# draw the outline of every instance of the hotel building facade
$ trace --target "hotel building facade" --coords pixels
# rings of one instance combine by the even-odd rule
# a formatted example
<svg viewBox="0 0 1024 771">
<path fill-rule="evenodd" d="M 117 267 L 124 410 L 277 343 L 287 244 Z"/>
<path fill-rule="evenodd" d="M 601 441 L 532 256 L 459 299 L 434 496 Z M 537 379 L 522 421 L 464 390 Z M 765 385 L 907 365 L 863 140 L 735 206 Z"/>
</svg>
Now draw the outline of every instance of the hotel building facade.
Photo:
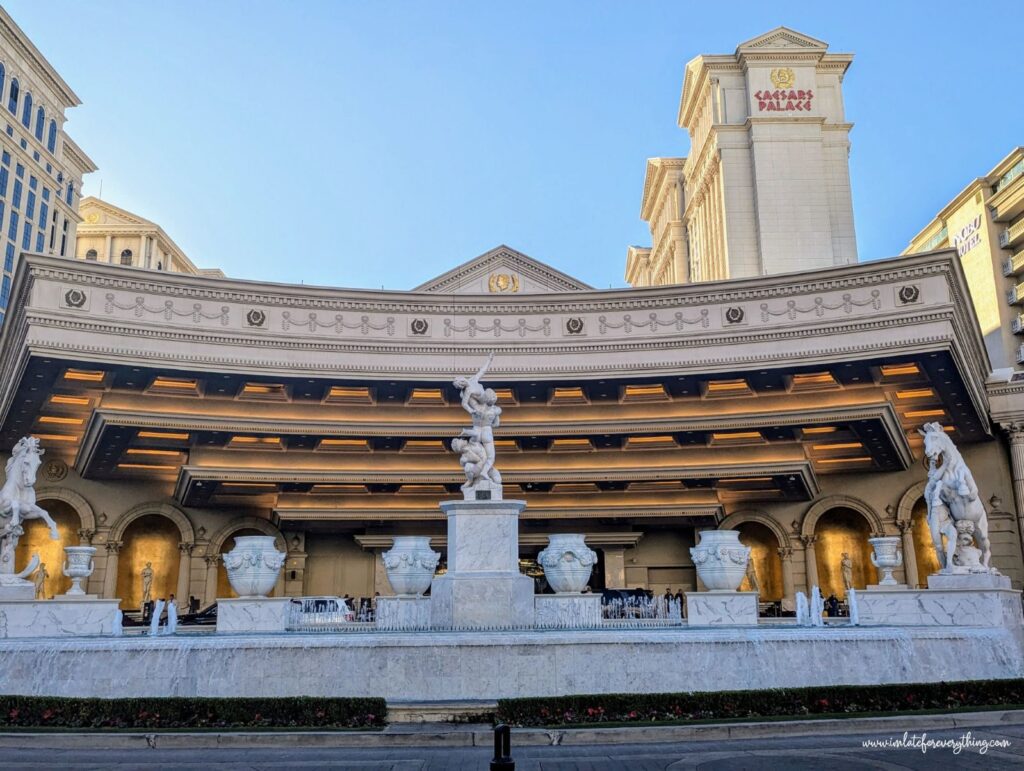
<svg viewBox="0 0 1024 771">
<path fill-rule="evenodd" d="M 5 11 L 0 7 L 0 130 L 0 233 L 4 262 L 0 283 L 0 322 L 6 309 L 18 257 L 23 251 L 61 256 L 73 256 L 76 231 L 79 221 L 78 208 L 83 175 L 96 170 L 95 165 L 64 131 L 65 111 L 80 104 L 79 98 Z"/>
<path fill-rule="evenodd" d="M 651 161 L 642 200 L 655 245 L 629 251 L 629 289 L 600 290 L 502 245 L 407 292 L 267 284 L 118 263 L 118 248 L 149 253 L 138 231 L 126 235 L 129 245 L 86 245 L 105 260 L 27 253 L 19 264 L 0 344 L 0 448 L 32 432 L 47 450 L 36 493 L 58 522 L 64 544 L 87 542 L 99 548 L 89 590 L 138 608 L 143 565 L 152 562 L 154 596 L 232 597 L 220 560 L 237 535 L 270 534 L 288 555 L 277 595 L 390 594 L 379 556 L 398 534 L 427 534 L 444 553 L 446 529 L 438 501 L 458 496 L 463 472 L 447 444 L 465 423 L 452 376 L 473 372 L 490 350 L 496 357 L 486 379 L 504 409 L 495 441 L 507 497 L 527 500 L 519 535 L 523 571 L 536 573 L 535 556 L 553 532 L 582 532 L 599 555 L 592 588 L 698 589 L 689 551 L 701 529 L 734 527 L 751 547 L 762 600 L 790 606 L 795 593 L 814 585 L 843 596 L 840 560 L 850 554 L 857 587 L 876 582 L 866 540 L 873 535 L 900 535 L 906 559 L 898 577 L 917 586 L 937 567 L 924 519 L 921 424 L 940 421 L 962 450 L 990 511 L 994 564 L 1020 587 L 1023 576 L 1019 515 L 1024 492 L 1024 399 L 1008 379 L 997 380 L 961 259 L 951 248 L 857 264 L 840 84 L 853 57 L 830 53 L 821 41 L 781 28 L 741 45 L 733 55 L 699 57 L 686 67 L 680 122 L 694 138 L 690 157 Z M 33 525 L 22 540 L 19 564 L 34 550 L 59 565 L 61 547 Z M 48 592 L 64 591 L 57 577 Z"/>
</svg>

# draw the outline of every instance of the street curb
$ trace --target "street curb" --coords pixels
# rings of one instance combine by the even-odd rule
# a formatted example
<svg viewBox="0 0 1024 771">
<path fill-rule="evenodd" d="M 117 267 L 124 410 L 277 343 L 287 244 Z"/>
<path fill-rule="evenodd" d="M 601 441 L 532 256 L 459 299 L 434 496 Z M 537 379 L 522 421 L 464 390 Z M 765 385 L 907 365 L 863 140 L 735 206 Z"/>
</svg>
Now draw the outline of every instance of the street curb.
<svg viewBox="0 0 1024 771">
<path fill-rule="evenodd" d="M 253 748 L 276 749 L 306 747 L 331 748 L 470 747 L 493 747 L 493 731 L 480 725 L 420 724 L 415 727 L 399 724 L 377 732 L 221 732 L 199 733 L 0 733 L 0 749 L 228 749 Z M 935 731 L 997 724 L 1024 725 L 1024 710 L 999 710 L 994 711 L 929 714 L 923 715 L 911 714 L 883 717 L 671 726 L 553 729 L 529 728 L 512 729 L 512 746 L 599 745 L 736 740 L 809 736 L 889 733 L 900 737 L 905 732 Z"/>
</svg>

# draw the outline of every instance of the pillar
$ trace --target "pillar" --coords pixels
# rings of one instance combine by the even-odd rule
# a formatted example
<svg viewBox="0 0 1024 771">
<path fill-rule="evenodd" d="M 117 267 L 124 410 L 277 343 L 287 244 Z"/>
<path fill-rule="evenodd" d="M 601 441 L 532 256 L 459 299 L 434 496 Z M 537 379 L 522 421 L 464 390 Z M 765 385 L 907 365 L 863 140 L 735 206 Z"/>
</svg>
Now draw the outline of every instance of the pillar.
<svg viewBox="0 0 1024 771">
<path fill-rule="evenodd" d="M 605 581 L 605 587 L 611 589 L 622 589 L 626 588 L 625 570 L 625 561 L 624 557 L 625 547 L 602 547 L 604 559 Z"/>
<path fill-rule="evenodd" d="M 815 544 L 817 540 L 817 535 L 810 535 L 806 536 L 801 536 L 800 539 L 804 546 L 805 552 L 806 588 L 808 593 L 811 591 L 812 587 L 819 584 L 816 560 Z"/>
<path fill-rule="evenodd" d="M 920 578 L 918 574 L 916 560 L 916 550 L 913 538 L 913 533 L 912 520 L 906 521 L 898 521 L 896 524 L 900 531 L 902 538 L 903 566 L 907 584 L 912 588 L 918 587 L 920 583 Z"/>
<path fill-rule="evenodd" d="M 137 259 L 132 263 L 136 266 L 141 267 L 145 267 L 145 259 L 147 238 L 144 234 L 140 236 L 140 246 Z"/>
<path fill-rule="evenodd" d="M 191 556 L 195 543 L 178 543 L 179 553 L 179 566 L 177 583 L 175 595 L 177 604 L 179 610 L 187 606 L 191 584 Z"/>
<path fill-rule="evenodd" d="M 207 606 L 216 601 L 217 597 L 218 573 L 218 568 L 221 561 L 221 555 L 211 555 L 203 557 L 207 567 L 203 605 Z"/>
<path fill-rule="evenodd" d="M 109 263 L 113 262 L 112 257 L 112 236 L 108 234 L 105 238 L 105 248 L 104 252 L 105 256 L 105 261 Z"/>
<path fill-rule="evenodd" d="M 795 595 L 792 562 L 793 549 L 790 547 L 781 547 L 777 550 L 780 557 L 782 568 L 783 592 L 783 598 L 782 602 L 784 610 L 792 610 L 795 606 Z"/>
<path fill-rule="evenodd" d="M 1011 464 L 1019 539 L 1022 550 L 1022 557 L 1024 557 L 1024 423 L 1013 423 L 1004 426 L 1010 445 Z"/>
<path fill-rule="evenodd" d="M 102 597 L 106 599 L 112 599 L 116 598 L 118 563 L 118 554 L 124 543 L 116 541 L 111 541 L 106 544 L 107 556 L 104 577 L 104 581 L 102 593 Z"/>
</svg>

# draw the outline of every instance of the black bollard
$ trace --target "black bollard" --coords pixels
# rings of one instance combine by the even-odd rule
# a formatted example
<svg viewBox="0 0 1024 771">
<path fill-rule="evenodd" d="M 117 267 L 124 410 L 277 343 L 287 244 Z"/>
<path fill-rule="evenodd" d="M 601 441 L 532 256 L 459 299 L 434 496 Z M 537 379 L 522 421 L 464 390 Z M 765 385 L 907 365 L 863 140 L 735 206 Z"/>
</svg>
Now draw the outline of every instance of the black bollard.
<svg viewBox="0 0 1024 771">
<path fill-rule="evenodd" d="M 490 771 L 514 771 L 515 767 L 515 763 L 511 756 L 511 730 L 509 726 L 505 724 L 497 724 L 494 729 L 494 757 L 490 764 Z"/>
</svg>

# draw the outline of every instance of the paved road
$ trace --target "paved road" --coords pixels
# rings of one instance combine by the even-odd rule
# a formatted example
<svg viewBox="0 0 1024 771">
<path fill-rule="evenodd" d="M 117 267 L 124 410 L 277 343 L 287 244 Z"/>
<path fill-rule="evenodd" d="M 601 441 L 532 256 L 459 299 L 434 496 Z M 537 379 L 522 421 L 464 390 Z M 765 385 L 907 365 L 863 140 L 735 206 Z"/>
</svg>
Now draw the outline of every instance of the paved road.
<svg viewBox="0 0 1024 771">
<path fill-rule="evenodd" d="M 636 745 L 513 747 L 517 771 L 598 771 L 684 769 L 719 771 L 782 769 L 801 771 L 813 769 L 919 769 L 923 771 L 952 768 L 995 770 L 1024 768 L 1024 725 L 993 725 L 971 728 L 970 735 L 973 740 L 1006 740 L 1009 747 L 990 748 L 982 755 L 976 747 L 955 755 L 951 749 L 871 749 L 862 747 L 862 740 L 901 736 L 903 732 L 849 736 L 798 737 L 757 740 Z M 398 771 L 487 769 L 491 754 L 486 748 L 429 748 L 391 749 L 237 749 L 181 750 L 163 749 L 142 750 L 4 749 L 0 762 L 1 769 L 156 769 L 253 769 L 275 771 L 324 768 Z M 964 737 L 963 729 L 927 732 L 928 740 L 955 740 Z"/>
</svg>

